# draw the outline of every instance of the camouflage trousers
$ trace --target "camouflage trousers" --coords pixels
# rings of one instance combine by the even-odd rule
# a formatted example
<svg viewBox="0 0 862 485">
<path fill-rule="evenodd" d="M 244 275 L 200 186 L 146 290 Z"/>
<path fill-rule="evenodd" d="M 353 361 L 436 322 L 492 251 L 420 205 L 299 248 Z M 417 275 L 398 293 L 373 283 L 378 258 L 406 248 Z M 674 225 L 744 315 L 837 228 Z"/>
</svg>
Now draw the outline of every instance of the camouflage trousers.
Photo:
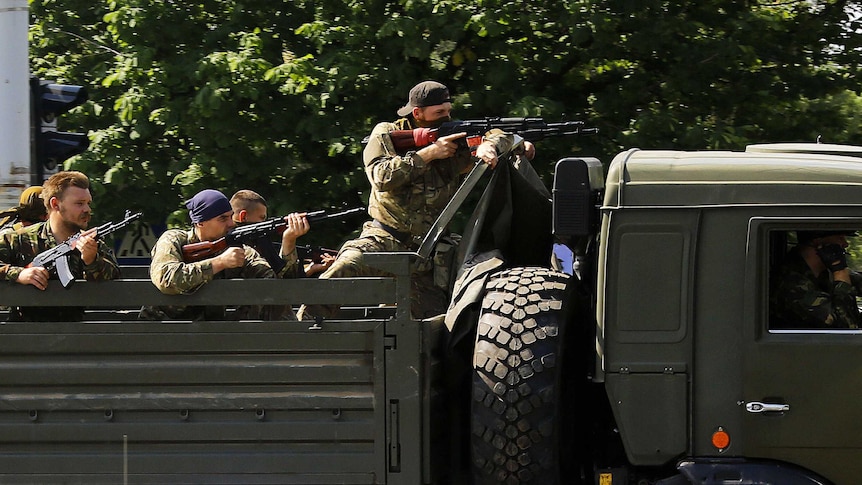
<svg viewBox="0 0 862 485">
<path fill-rule="evenodd" d="M 337 278 L 387 276 L 393 276 L 392 274 L 373 267 L 365 263 L 362 252 L 392 252 L 415 251 L 418 246 L 404 244 L 386 231 L 370 222 L 366 222 L 359 237 L 344 243 L 340 249 L 336 261 L 318 278 Z M 447 291 L 434 283 L 434 264 L 430 261 L 415 265 L 411 270 L 411 313 L 414 318 L 420 319 L 429 318 L 444 313 L 448 305 Z M 302 305 L 297 313 L 298 318 L 302 320 L 313 320 L 317 318 L 333 318 L 338 314 L 339 305 Z"/>
</svg>

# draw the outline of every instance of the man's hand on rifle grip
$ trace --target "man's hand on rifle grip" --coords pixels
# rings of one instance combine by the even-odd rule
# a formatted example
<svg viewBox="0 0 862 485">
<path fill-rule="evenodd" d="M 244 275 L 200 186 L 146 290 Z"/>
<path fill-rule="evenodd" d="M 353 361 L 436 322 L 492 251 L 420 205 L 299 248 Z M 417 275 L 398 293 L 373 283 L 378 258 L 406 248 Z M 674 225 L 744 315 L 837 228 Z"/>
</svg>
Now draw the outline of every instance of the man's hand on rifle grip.
<svg viewBox="0 0 862 485">
<path fill-rule="evenodd" d="M 75 242 L 75 247 L 81 254 L 82 259 L 85 265 L 91 265 L 96 260 L 98 253 L 98 238 L 95 231 L 88 231 L 83 233 Z"/>
<path fill-rule="evenodd" d="M 431 144 L 421 149 L 416 152 L 426 163 L 434 160 L 450 158 L 454 155 L 458 147 L 458 140 L 465 137 L 468 133 L 462 132 L 440 137 Z"/>
<path fill-rule="evenodd" d="M 213 273 L 217 273 L 226 269 L 242 267 L 245 262 L 245 250 L 241 247 L 228 247 L 225 251 L 212 259 Z"/>
<path fill-rule="evenodd" d="M 320 262 L 313 261 L 305 267 L 305 272 L 306 276 L 313 276 L 323 272 L 329 268 L 333 264 L 337 257 L 328 253 L 322 253 L 320 256 Z"/>
</svg>

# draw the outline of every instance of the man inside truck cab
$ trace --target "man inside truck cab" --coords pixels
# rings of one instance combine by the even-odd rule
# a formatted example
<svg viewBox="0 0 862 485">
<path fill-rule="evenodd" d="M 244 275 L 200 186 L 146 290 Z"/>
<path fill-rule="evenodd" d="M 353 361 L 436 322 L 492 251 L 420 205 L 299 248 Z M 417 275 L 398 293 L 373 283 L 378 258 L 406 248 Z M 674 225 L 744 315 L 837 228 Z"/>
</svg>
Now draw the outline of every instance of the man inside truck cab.
<svg viewBox="0 0 862 485">
<path fill-rule="evenodd" d="M 862 275 L 848 267 L 846 249 L 848 245 L 848 237 L 856 235 L 854 231 L 796 231 L 797 243 L 772 272 L 770 290 L 770 328 L 815 329 L 854 329 L 862 327 L 862 320 L 856 299 L 862 292 Z"/>
</svg>

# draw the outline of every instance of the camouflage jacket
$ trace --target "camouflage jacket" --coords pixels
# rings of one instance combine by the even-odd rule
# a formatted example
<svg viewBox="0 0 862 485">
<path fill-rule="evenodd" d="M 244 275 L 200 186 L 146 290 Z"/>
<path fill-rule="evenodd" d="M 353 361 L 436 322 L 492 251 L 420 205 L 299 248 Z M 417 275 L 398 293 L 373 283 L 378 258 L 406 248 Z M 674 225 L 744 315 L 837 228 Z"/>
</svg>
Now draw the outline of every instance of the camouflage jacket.
<svg viewBox="0 0 862 485">
<path fill-rule="evenodd" d="M 182 249 L 184 245 L 200 242 L 193 230 L 170 229 L 162 234 L 151 251 L 150 277 L 152 282 L 162 293 L 175 295 L 192 293 L 208 282 L 218 278 L 296 278 L 299 263 L 296 252 L 283 256 L 286 264 L 277 275 L 261 255 L 250 246 L 243 246 L 245 254 L 245 264 L 239 268 L 229 268 L 217 274 L 213 273 L 211 259 L 187 263 L 183 261 Z M 200 307 L 172 306 L 168 307 L 146 307 L 142 309 L 140 317 L 144 319 L 223 319 L 225 314 L 225 308 L 204 309 Z M 253 318 L 250 312 L 236 318 Z"/>
<path fill-rule="evenodd" d="M 852 285 L 841 281 L 833 281 L 831 273 L 824 270 L 817 278 L 795 248 L 773 275 L 770 296 L 770 316 L 771 324 L 778 327 L 791 328 L 862 328 L 862 319 L 856 301 L 862 287 L 862 274 L 851 271 Z"/>
<path fill-rule="evenodd" d="M 40 253 L 58 245 L 58 241 L 54 237 L 50 229 L 49 222 L 41 222 L 14 230 L 5 230 L 0 233 L 0 277 L 5 280 L 14 282 L 25 267 Z M 101 239 L 98 245 L 98 256 L 91 265 L 85 265 L 78 251 L 73 251 L 69 257 L 69 267 L 77 279 L 96 280 L 106 280 L 118 278 L 120 274 L 119 267 L 113 252 Z M 56 280 L 56 274 L 52 274 L 51 278 Z"/>
<path fill-rule="evenodd" d="M 369 200 L 369 214 L 376 220 L 421 241 L 459 187 L 463 178 L 462 174 L 475 163 L 467 146 L 460 147 L 454 156 L 447 159 L 435 160 L 427 163 L 413 151 L 402 154 L 396 153 L 388 133 L 394 130 L 416 129 L 411 118 L 403 118 L 392 123 L 386 122 L 377 124 L 371 134 L 363 154 L 365 171 L 372 188 Z M 499 130 L 491 130 L 486 135 L 486 139 L 494 141 L 498 154 L 509 151 L 514 143 L 514 137 Z"/>
<path fill-rule="evenodd" d="M 0 235 L 0 277 L 9 282 L 15 282 L 23 269 L 40 253 L 59 245 L 50 229 L 49 222 L 41 222 L 17 229 L 4 229 Z M 85 265 L 79 252 L 74 250 L 69 256 L 69 267 L 76 279 L 97 280 L 117 279 L 120 275 L 120 270 L 113 252 L 104 242 L 99 240 L 97 257 L 91 265 Z M 23 307 L 11 309 L 9 319 L 13 321 L 70 321 L 81 320 L 83 316 L 83 307 Z M 56 270 L 49 277 L 57 280 Z"/>
</svg>

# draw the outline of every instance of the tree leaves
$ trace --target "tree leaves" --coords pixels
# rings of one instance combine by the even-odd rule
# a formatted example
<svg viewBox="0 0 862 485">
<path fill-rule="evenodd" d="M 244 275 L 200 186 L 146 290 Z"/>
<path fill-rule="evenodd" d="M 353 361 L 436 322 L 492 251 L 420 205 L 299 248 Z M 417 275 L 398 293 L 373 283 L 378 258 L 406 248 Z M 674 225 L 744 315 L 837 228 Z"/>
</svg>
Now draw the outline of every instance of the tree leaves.
<svg viewBox="0 0 862 485">
<path fill-rule="evenodd" d="M 858 101 L 860 53 L 852 19 L 840 1 L 763 3 L 722 0 L 691 2 L 661 0 L 511 1 L 324 1 L 204 0 L 197 2 L 118 0 L 95 4 L 84 0 L 31 0 L 31 65 L 34 76 L 88 86 L 91 101 L 61 119 L 61 129 L 90 132 L 91 149 L 67 163 L 99 181 L 96 202 L 102 215 L 116 217 L 131 203 L 151 221 L 181 223 L 182 201 L 204 188 L 217 188 L 229 195 L 241 188 L 255 189 L 269 199 L 272 213 L 365 203 L 369 186 L 362 169 L 360 141 L 378 121 L 394 119 L 411 86 L 427 78 L 447 83 L 454 95 L 456 117 L 543 116 L 549 121 L 582 119 L 601 129 L 599 136 L 542 141 L 534 164 L 548 183 L 555 160 L 575 154 L 608 160 L 625 148 L 740 149 L 752 142 L 809 141 L 822 134 L 832 143 L 859 142 Z M 324 230 L 317 235 L 335 239 L 319 243 L 333 247 L 360 223 Z"/>
</svg>

